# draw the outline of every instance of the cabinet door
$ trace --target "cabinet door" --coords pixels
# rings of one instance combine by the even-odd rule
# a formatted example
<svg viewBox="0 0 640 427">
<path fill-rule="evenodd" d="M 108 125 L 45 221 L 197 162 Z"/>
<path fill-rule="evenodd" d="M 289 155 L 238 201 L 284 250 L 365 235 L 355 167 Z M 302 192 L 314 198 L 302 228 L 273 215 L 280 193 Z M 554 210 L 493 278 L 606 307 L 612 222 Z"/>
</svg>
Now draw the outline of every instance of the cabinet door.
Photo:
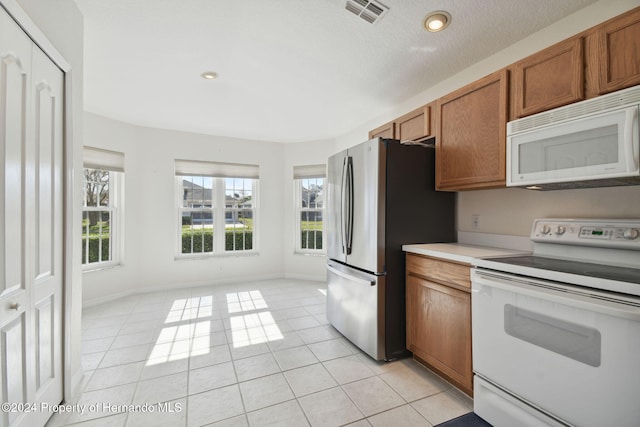
<svg viewBox="0 0 640 427">
<path fill-rule="evenodd" d="M 485 77 L 442 98 L 437 101 L 436 156 L 436 189 L 450 191 L 477 188 L 505 187 L 506 130 L 508 97 L 508 73 L 505 69 Z"/>
<path fill-rule="evenodd" d="M 431 109 L 429 105 L 426 105 L 406 114 L 395 120 L 396 134 L 396 138 L 402 141 L 415 141 L 423 139 L 432 135 L 430 117 L 431 119 Z"/>
<path fill-rule="evenodd" d="M 377 138 L 378 137 L 385 138 L 389 138 L 391 139 L 395 137 L 394 128 L 395 130 L 394 122 L 391 122 L 369 131 L 369 139 Z"/>
<path fill-rule="evenodd" d="M 417 356 L 454 381 L 467 392 L 471 394 L 472 386 L 471 341 L 471 319 L 470 294 L 465 292 L 411 275 L 407 275 L 407 295 L 408 335 L 409 349 Z"/>
<path fill-rule="evenodd" d="M 515 98 L 514 103 L 514 116 L 518 118 L 554 108 L 584 99 L 584 69 L 583 40 L 580 36 L 557 44 L 520 61 L 515 64 L 514 73 Z"/>
<path fill-rule="evenodd" d="M 599 67 L 599 90 L 601 94 L 640 84 L 640 7 L 611 20 L 597 27 L 597 60 Z"/>
</svg>

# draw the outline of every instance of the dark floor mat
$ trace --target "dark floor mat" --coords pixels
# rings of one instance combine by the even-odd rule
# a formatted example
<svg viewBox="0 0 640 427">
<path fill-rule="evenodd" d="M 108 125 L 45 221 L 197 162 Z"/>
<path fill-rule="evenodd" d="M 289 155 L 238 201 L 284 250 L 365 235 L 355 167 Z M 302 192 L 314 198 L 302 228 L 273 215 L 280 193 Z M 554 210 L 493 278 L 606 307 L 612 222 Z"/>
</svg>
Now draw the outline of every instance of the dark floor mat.
<svg viewBox="0 0 640 427">
<path fill-rule="evenodd" d="M 490 427 L 492 426 L 474 413 L 472 412 L 453 419 L 437 425 L 436 427 Z"/>
</svg>

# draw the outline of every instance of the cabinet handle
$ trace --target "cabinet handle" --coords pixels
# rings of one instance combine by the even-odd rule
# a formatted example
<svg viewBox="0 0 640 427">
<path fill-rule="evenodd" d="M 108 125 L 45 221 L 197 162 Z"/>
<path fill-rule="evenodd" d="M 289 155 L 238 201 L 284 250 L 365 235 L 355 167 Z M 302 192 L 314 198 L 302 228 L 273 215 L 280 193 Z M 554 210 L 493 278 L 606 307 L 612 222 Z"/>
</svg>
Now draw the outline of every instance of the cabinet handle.
<svg viewBox="0 0 640 427">
<path fill-rule="evenodd" d="M 20 307 L 20 304 L 17 302 L 13 302 L 15 303 L 11 303 L 9 307 L 10 309 L 18 311 Z"/>
</svg>

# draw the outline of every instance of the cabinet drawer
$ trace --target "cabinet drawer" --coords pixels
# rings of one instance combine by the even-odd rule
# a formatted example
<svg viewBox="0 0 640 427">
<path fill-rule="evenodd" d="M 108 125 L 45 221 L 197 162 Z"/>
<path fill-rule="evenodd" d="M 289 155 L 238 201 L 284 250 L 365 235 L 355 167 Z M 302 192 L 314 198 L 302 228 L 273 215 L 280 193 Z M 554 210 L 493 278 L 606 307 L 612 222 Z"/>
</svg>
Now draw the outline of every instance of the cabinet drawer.
<svg viewBox="0 0 640 427">
<path fill-rule="evenodd" d="M 459 286 L 468 289 L 471 287 L 470 274 L 470 266 L 466 264 L 461 264 L 448 261 L 419 255 L 407 254 L 406 263 L 406 267 L 408 274 L 412 274 L 431 279 L 435 281 Z"/>
</svg>

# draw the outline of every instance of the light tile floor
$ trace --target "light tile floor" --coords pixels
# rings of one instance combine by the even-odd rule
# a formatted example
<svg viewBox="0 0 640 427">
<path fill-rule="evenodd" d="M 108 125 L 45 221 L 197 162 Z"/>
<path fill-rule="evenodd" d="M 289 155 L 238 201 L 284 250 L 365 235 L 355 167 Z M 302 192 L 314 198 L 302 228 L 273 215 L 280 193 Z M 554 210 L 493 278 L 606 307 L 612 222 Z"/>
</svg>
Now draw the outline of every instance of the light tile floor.
<svg viewBox="0 0 640 427">
<path fill-rule="evenodd" d="M 323 283 L 295 280 L 273 280 L 232 285 L 157 292 L 133 296 L 85 309 L 83 313 L 83 365 L 86 372 L 81 394 L 71 402 L 87 406 L 83 413 L 55 414 L 48 426 L 236 426 L 432 426 L 472 411 L 472 400 L 425 368 L 410 359 L 384 363 L 375 362 L 339 334 L 325 319 L 325 289 Z"/>
</svg>

